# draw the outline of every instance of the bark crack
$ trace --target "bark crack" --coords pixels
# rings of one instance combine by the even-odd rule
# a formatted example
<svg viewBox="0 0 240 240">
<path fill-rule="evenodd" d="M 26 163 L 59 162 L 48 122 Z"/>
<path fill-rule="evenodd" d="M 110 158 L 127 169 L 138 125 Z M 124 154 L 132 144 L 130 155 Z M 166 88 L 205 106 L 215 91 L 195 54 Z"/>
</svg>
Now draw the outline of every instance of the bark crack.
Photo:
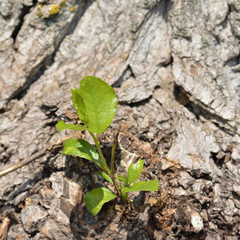
<svg viewBox="0 0 240 240">
<path fill-rule="evenodd" d="M 230 125 L 227 120 L 224 119 L 218 115 L 207 111 L 207 109 L 202 106 L 203 104 L 199 102 L 199 104 L 191 100 L 191 95 L 185 91 L 182 87 L 175 84 L 174 89 L 174 94 L 176 101 L 185 107 L 191 112 L 195 115 L 196 119 L 200 119 L 200 115 L 204 118 L 209 120 L 220 129 L 225 132 L 232 136 L 236 133 L 236 128 Z"/>
<path fill-rule="evenodd" d="M 18 25 L 17 25 L 12 33 L 11 37 L 14 41 L 15 44 L 16 40 L 16 39 L 20 30 L 21 30 L 23 23 L 24 25 L 24 20 L 25 16 L 29 13 L 31 8 L 35 6 L 37 4 L 37 0 L 34 0 L 33 3 L 33 5 L 31 6 L 26 6 L 24 5 L 22 9 L 21 13 L 19 17 L 19 21 Z"/>
<path fill-rule="evenodd" d="M 55 61 L 55 57 L 61 45 L 61 44 L 67 36 L 73 33 L 76 27 L 79 20 L 83 15 L 85 12 L 94 1 L 94 0 L 89 1 L 91 2 L 85 1 L 84 2 L 82 7 L 80 6 L 78 11 L 72 21 L 68 29 L 62 37 L 55 49 L 51 55 L 49 55 L 42 60 L 42 62 L 37 65 L 29 74 L 26 78 L 26 80 L 23 86 L 17 89 L 9 98 L 8 103 L 12 100 L 15 99 L 20 100 L 26 95 L 27 91 L 31 86 L 34 83 L 44 74 L 45 70 L 52 66 Z M 17 35 L 20 29 L 24 22 L 24 17 L 29 11 L 32 7 L 28 7 L 28 9 L 27 13 L 25 12 L 24 16 L 22 17 L 21 24 L 19 24 L 18 31 L 15 33 L 17 37 Z"/>
</svg>

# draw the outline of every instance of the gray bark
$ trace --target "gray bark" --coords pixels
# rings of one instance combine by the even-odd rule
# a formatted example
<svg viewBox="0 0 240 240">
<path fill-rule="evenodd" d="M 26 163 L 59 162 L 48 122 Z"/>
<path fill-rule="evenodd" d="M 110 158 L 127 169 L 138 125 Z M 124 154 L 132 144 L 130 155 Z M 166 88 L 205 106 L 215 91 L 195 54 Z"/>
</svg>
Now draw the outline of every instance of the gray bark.
<svg viewBox="0 0 240 240">
<path fill-rule="evenodd" d="M 1 220 L 8 210 L 16 218 L 8 230 L 8 239 L 15 239 L 21 235 L 25 239 L 102 239 L 183 239 L 232 239 L 238 239 L 240 232 L 240 129 L 239 125 L 240 93 L 240 65 L 239 61 L 240 31 L 240 0 L 139 0 L 135 1 L 105 0 L 67 0 L 64 7 L 61 1 L 1 0 L 0 8 L 0 169 L 5 169 L 10 164 L 15 164 L 69 133 L 57 133 L 55 125 L 61 118 L 71 122 L 69 115 L 72 111 L 70 88 L 78 88 L 80 79 L 87 75 L 93 75 L 105 80 L 115 88 L 119 102 L 118 112 L 114 122 L 102 138 L 107 152 L 109 141 L 120 123 L 124 126 L 119 138 L 120 164 L 122 168 L 138 157 L 144 158 L 149 178 L 158 178 L 162 189 L 162 193 L 149 193 L 145 200 L 153 198 L 160 199 L 163 193 L 168 194 L 162 209 L 149 205 L 137 218 L 127 219 L 128 227 L 122 225 L 118 212 L 111 206 L 97 217 L 93 219 L 86 210 L 82 198 L 83 194 L 92 189 L 93 183 L 100 180 L 90 176 L 94 166 L 86 162 L 78 162 L 73 158 L 67 158 L 56 151 L 51 155 L 46 155 L 24 167 L 0 178 Z M 48 11 L 51 4 L 59 5 L 60 13 L 51 16 Z M 41 10 L 42 18 L 37 12 Z"/>
</svg>

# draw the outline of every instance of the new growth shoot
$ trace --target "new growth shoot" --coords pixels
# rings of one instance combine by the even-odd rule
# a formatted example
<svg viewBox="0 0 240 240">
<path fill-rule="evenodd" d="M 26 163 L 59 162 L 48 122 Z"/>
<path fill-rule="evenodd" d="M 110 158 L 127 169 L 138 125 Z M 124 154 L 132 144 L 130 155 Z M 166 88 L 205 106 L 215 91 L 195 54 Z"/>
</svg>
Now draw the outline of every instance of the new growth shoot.
<svg viewBox="0 0 240 240">
<path fill-rule="evenodd" d="M 117 135 L 115 138 L 112 147 L 110 165 L 109 167 L 101 149 L 99 139 L 99 135 L 106 130 L 114 119 L 117 109 L 117 98 L 114 89 L 104 81 L 93 76 L 85 76 L 80 82 L 80 87 L 76 90 L 71 89 L 72 97 L 72 101 L 77 114 L 82 124 L 67 124 L 62 120 L 58 122 L 57 127 L 59 132 L 68 129 L 76 131 L 88 131 L 93 139 L 95 146 L 92 145 L 84 139 L 67 139 L 64 144 L 63 150 L 63 154 L 76 156 L 84 158 L 95 163 L 100 169 L 96 174 L 101 176 L 113 186 L 115 190 L 114 192 L 105 187 L 96 188 L 87 193 L 84 198 L 88 211 L 94 216 L 99 212 L 104 204 L 116 198 L 121 198 L 125 203 L 129 205 L 130 201 L 128 197 L 128 192 L 145 191 L 158 191 L 158 180 L 141 181 L 137 181 L 141 173 L 144 164 L 144 160 L 138 160 L 136 164 L 131 164 L 128 169 L 126 176 L 122 176 L 115 173 L 114 164 L 114 157 L 117 144 Z M 118 131 L 119 134 L 120 129 Z"/>
</svg>

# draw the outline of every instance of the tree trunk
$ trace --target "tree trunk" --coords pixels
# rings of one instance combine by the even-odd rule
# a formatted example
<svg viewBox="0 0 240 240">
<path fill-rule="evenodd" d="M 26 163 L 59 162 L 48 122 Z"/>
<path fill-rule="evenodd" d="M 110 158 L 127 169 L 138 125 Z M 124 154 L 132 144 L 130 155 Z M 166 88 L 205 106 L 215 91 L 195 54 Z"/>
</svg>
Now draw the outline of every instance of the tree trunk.
<svg viewBox="0 0 240 240">
<path fill-rule="evenodd" d="M 84 160 L 63 156 L 60 149 L 44 154 L 29 164 L 0 178 L 0 218 L 2 222 L 0 233 L 6 231 L 8 239 L 111 239 L 239 239 L 240 227 L 240 116 L 240 65 L 239 61 L 240 31 L 240 0 L 138 0 L 134 1 L 106 0 L 51 0 L 47 1 L 17 0 L 0 0 L 0 170 L 30 157 L 71 132 L 58 134 L 55 125 L 61 118 L 71 123 L 75 121 L 70 88 L 79 88 L 79 81 L 83 76 L 92 75 L 101 78 L 114 87 L 119 101 L 118 112 L 112 125 L 101 137 L 105 154 L 111 152 L 109 146 L 119 125 L 123 127 L 119 137 L 118 164 L 122 172 L 129 163 L 143 157 L 145 164 L 143 179 L 158 179 L 161 186 L 160 192 L 134 195 L 135 214 L 116 210 L 119 203 L 109 203 L 95 219 L 88 213 L 83 200 L 84 194 L 103 181 L 95 178 L 95 167 Z M 6 216 L 11 224 L 6 228 Z"/>
</svg>

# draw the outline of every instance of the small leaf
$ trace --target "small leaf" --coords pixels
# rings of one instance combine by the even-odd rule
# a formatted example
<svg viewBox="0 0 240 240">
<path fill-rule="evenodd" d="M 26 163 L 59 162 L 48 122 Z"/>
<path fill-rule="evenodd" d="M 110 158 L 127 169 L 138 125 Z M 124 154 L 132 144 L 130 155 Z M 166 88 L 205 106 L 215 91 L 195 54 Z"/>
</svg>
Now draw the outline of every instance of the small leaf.
<svg viewBox="0 0 240 240">
<path fill-rule="evenodd" d="M 72 100 L 74 107 L 75 108 L 80 120 L 84 123 L 86 119 L 85 120 L 86 111 L 84 102 L 82 97 L 78 94 L 78 90 L 77 89 L 75 90 L 71 89 L 72 96 Z"/>
<path fill-rule="evenodd" d="M 140 175 L 144 164 L 144 161 L 142 160 L 138 160 L 137 163 L 133 164 L 130 165 L 128 169 L 128 173 L 126 178 L 127 180 L 128 185 L 136 181 Z"/>
<path fill-rule="evenodd" d="M 122 197 L 126 200 L 128 201 L 128 193 L 127 192 L 123 192 L 122 189 L 124 188 L 122 184 L 121 183 L 120 181 L 119 184 Z"/>
<path fill-rule="evenodd" d="M 129 187 L 124 187 L 122 190 L 122 192 L 126 193 L 127 192 L 145 191 L 158 191 L 158 181 L 156 178 L 155 180 L 143 181 L 141 181 L 137 182 L 130 187 L 128 188 Z"/>
<path fill-rule="evenodd" d="M 99 134 L 106 130 L 112 121 L 116 113 L 117 107 L 117 98 L 113 88 L 104 81 L 98 78 L 91 76 L 86 76 L 80 81 L 80 85 L 79 89 L 72 90 L 73 100 L 73 104 L 76 110 L 81 121 L 88 127 L 89 131 Z"/>
<path fill-rule="evenodd" d="M 94 216 L 100 211 L 104 203 L 108 202 L 116 198 L 117 196 L 108 189 L 103 187 L 99 188 L 96 188 L 89 192 L 85 194 L 85 201 L 88 211 Z"/>
<path fill-rule="evenodd" d="M 63 154 L 68 155 L 72 155 L 81 157 L 94 162 L 96 164 L 101 168 L 103 168 L 102 162 L 98 154 L 95 149 L 91 144 L 86 141 L 82 139 L 68 139 L 64 142 L 63 153 Z"/>
<path fill-rule="evenodd" d="M 87 128 L 81 125 L 69 124 L 67 124 L 62 120 L 58 122 L 56 126 L 59 132 L 60 132 L 67 129 L 72 130 L 78 131 L 82 131 L 87 130 Z"/>
<path fill-rule="evenodd" d="M 120 175 L 116 175 L 118 180 L 126 184 L 127 184 L 127 183 L 126 179 L 122 176 Z"/>
<path fill-rule="evenodd" d="M 99 172 L 96 173 L 97 175 L 102 176 L 102 177 L 113 185 L 113 182 L 110 176 L 104 172 L 99 171 Z"/>
</svg>

